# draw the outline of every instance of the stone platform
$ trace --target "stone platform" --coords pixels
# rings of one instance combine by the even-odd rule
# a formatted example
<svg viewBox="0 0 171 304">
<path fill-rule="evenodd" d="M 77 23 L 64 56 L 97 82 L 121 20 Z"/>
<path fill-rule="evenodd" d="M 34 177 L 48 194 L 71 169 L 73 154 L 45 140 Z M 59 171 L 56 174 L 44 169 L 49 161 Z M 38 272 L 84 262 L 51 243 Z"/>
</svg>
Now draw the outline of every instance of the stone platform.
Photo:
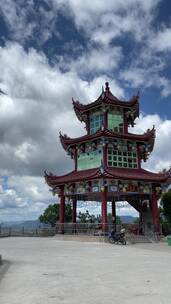
<svg viewBox="0 0 171 304">
<path fill-rule="evenodd" d="M 139 244 L 123 246 L 117 246 L 101 242 L 89 242 L 67 241 L 60 240 L 53 237 L 46 238 L 20 237 L 5 238 L 0 240 L 0 246 L 2 255 L 8 262 L 8 269 L 2 274 L 0 266 L 0 304 L 54 304 L 58 303 L 65 304 L 122 304 L 142 304 L 146 303 L 153 304 L 170 304 L 171 294 L 170 284 L 171 280 L 171 247 L 165 243 L 149 244 Z"/>
</svg>

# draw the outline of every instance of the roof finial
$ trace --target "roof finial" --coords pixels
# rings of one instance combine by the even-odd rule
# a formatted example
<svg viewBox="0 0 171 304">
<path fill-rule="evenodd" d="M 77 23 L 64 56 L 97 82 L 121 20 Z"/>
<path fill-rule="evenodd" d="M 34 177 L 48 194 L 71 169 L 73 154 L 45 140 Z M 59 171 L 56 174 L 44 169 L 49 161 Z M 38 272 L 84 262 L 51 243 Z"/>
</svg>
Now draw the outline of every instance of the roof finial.
<svg viewBox="0 0 171 304">
<path fill-rule="evenodd" d="M 109 91 L 110 87 L 109 89 L 109 82 L 106 82 L 105 85 L 105 91 Z"/>
</svg>

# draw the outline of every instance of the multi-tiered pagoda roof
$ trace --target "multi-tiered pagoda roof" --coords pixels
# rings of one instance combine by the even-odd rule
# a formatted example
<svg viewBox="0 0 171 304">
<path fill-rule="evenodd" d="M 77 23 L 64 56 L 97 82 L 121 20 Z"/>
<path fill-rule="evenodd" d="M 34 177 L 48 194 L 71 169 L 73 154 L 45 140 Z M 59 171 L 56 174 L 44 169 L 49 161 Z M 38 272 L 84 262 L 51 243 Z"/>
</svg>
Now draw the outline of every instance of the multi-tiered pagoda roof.
<svg viewBox="0 0 171 304">
<path fill-rule="evenodd" d="M 134 96 L 128 101 L 120 100 L 111 93 L 108 83 L 106 83 L 105 92 L 103 89 L 98 99 L 88 104 L 82 104 L 78 101 L 73 101 L 73 107 L 77 117 L 80 121 L 85 123 L 87 131 L 87 133 L 83 136 L 75 138 L 60 134 L 60 140 L 63 147 L 71 156 L 75 162 L 75 170 L 62 176 L 56 176 L 51 173 L 49 174 L 45 173 L 45 179 L 49 186 L 53 188 L 70 183 L 100 179 L 129 180 L 133 180 L 158 183 L 162 183 L 166 181 L 168 177 L 168 173 L 154 173 L 141 168 L 141 160 L 147 161 L 146 160 L 153 149 L 155 138 L 155 128 L 148 130 L 143 134 L 133 134 L 128 132 L 128 125 L 134 126 L 136 117 L 139 117 L 139 95 Z M 123 144 L 127 145 L 129 150 L 129 145 L 132 145 L 136 151 L 138 160 L 134 167 L 129 168 L 109 166 L 110 161 L 107 161 L 107 153 L 106 146 L 111 147 L 115 147 L 115 151 L 119 149 L 119 145 L 123 145 Z M 98 145 L 102 147 L 103 151 L 103 158 L 100 165 L 98 167 L 85 169 L 78 169 L 77 163 L 80 151 L 89 154 L 87 147 L 95 150 Z M 113 130 L 110 129 L 107 121 L 107 114 L 110 109 L 115 109 L 115 111 L 121 111 L 123 115 L 123 125 L 121 129 Z M 91 114 L 98 111 L 104 114 L 103 124 L 95 132 L 91 132 L 90 127 L 90 120 Z"/>
<path fill-rule="evenodd" d="M 139 117 L 139 95 L 134 96 L 128 101 L 124 101 L 119 99 L 111 93 L 108 83 L 106 83 L 106 87 L 105 91 L 103 90 L 97 100 L 88 104 L 82 104 L 78 101 L 74 101 L 74 98 L 73 100 L 73 104 L 74 110 L 77 116 L 80 120 L 81 121 L 86 121 L 88 115 L 91 111 L 99 108 L 100 107 L 104 107 L 112 106 L 117 107 L 115 106 L 121 107 L 125 110 L 127 111 L 131 110 L 133 115 L 133 118 Z"/>
</svg>

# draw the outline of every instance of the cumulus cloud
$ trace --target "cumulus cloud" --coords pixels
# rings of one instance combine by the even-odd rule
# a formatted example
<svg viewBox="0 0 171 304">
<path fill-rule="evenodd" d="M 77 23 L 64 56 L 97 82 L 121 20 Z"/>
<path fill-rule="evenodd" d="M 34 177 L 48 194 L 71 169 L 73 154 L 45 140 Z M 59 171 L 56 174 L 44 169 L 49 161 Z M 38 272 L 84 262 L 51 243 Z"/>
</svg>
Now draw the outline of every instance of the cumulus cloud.
<svg viewBox="0 0 171 304">
<path fill-rule="evenodd" d="M 50 8 L 48 2 L 44 1 L 38 5 L 36 5 L 35 1 L 31 0 L 24 1 L 22 0 L 12 1 L 14 0 L 7 0 L 0 3 L 0 12 L 9 30 L 9 36 L 13 39 L 22 43 L 26 42 L 30 39 L 34 39 L 36 35 L 38 37 L 37 41 L 37 45 L 41 45 L 47 41 L 51 36 L 52 34 L 59 35 L 58 30 L 55 31 L 55 24 L 57 17 L 57 12 L 54 13 Z"/>
<path fill-rule="evenodd" d="M 85 134 L 84 125 L 79 122 L 73 113 L 71 98 L 78 99 L 84 104 L 94 100 L 100 95 L 102 86 L 106 81 L 110 82 L 111 91 L 118 97 L 123 98 L 127 87 L 138 88 L 146 88 L 155 87 L 159 88 L 163 97 L 171 95 L 171 86 L 170 81 L 163 72 L 168 65 L 167 56 L 158 56 L 158 52 L 170 51 L 169 39 L 170 35 L 170 28 L 165 27 L 159 28 L 157 32 L 153 28 L 157 8 L 160 1 L 146 0 L 129 0 L 105 1 L 59 0 L 41 1 L 41 5 L 36 4 L 36 1 L 16 1 L 8 0 L 0 5 L 0 9 L 9 31 L 9 38 L 13 41 L 5 43 L 4 47 L 0 47 L 0 86 L 8 95 L 0 95 L 0 171 L 1 175 L 0 196 L 1 219 L 10 218 L 36 218 L 50 202 L 55 202 L 57 198 L 53 198 L 43 180 L 44 168 L 57 174 L 61 174 L 73 169 L 73 163 L 63 150 L 59 142 L 58 134 L 60 130 L 73 138 Z M 142 165 L 154 172 L 170 166 L 170 157 L 169 152 L 171 121 L 162 119 L 158 114 L 141 116 L 139 121 L 137 121 L 136 132 L 141 133 L 155 124 L 157 130 L 155 147 L 148 163 Z M 74 45 L 73 41 L 69 41 L 68 47 L 64 48 L 64 53 L 57 53 L 53 60 L 53 65 L 49 63 L 49 58 L 42 51 L 38 52 L 34 47 L 25 49 L 26 44 L 36 38 L 36 45 L 42 46 L 54 35 L 62 35 L 57 28 L 58 14 L 62 14 L 74 22 L 76 28 L 86 40 L 86 49 L 79 45 Z M 128 51 L 119 41 L 129 37 L 133 47 Z M 76 58 L 70 57 L 70 52 L 73 47 L 81 49 Z"/>
<path fill-rule="evenodd" d="M 49 64 L 45 56 L 33 50 L 26 52 L 20 45 L 8 43 L 5 47 L 0 49 L 1 86 L 8 94 L 8 96 L 0 95 L 0 130 L 1 174 L 11 176 L 1 185 L 1 207 L 4 217 L 10 214 L 11 209 L 15 210 L 15 214 L 21 210 L 18 214 L 30 214 L 31 217 L 41 213 L 48 203 L 53 201 L 51 194 L 44 182 L 43 177 L 43 170 L 47 169 L 57 174 L 61 174 L 72 169 L 72 162 L 65 154 L 58 140 L 58 134 L 59 130 L 73 137 L 79 136 L 85 132 L 83 126 L 76 118 L 72 108 L 71 100 L 71 96 L 77 99 L 84 103 L 90 102 L 100 95 L 102 86 L 106 80 L 109 80 L 112 92 L 117 96 L 124 97 L 124 90 L 117 83 L 104 75 L 94 79 L 90 83 L 79 78 L 76 72 L 71 71 L 64 73 L 61 72 L 57 65 L 52 67 Z M 153 122 L 157 127 L 157 134 L 156 145 L 153 156 L 150 159 L 148 166 L 153 172 L 169 166 L 170 158 L 167 147 L 164 143 L 169 141 L 171 121 L 164 121 L 157 115 L 148 116 L 142 116 L 137 125 L 137 130 L 140 134 L 147 128 L 152 126 Z"/>
<path fill-rule="evenodd" d="M 90 75 L 92 74 L 94 79 L 98 75 L 102 75 L 103 73 L 106 75 L 111 74 L 119 65 L 120 64 L 123 57 L 122 54 L 122 48 L 117 46 L 105 46 L 107 47 L 103 47 L 91 49 L 78 57 L 76 61 L 69 61 L 68 64 L 68 68 L 77 72 L 77 74 L 81 76 Z M 61 62 L 62 67 L 65 66 L 65 56 Z"/>
<path fill-rule="evenodd" d="M 64 158 L 64 154 L 59 141 L 58 135 L 60 130 L 64 133 L 69 133 L 70 136 L 77 136 L 84 133 L 84 127 L 77 119 L 73 111 L 71 97 L 86 103 L 91 101 L 101 94 L 101 86 L 106 82 L 106 76 L 101 76 L 96 78 L 90 83 L 79 78 L 76 72 L 72 72 L 62 73 L 57 66 L 50 66 L 45 56 L 32 49 L 27 53 L 20 45 L 8 43 L 5 47 L 0 49 L 1 87 L 8 92 L 8 96 L 0 95 L 0 135 L 1 169 L 5 170 L 9 170 L 18 174 L 29 174 L 42 175 L 44 169 L 62 173 L 68 168 L 72 169 L 72 163 L 65 157 L 65 167 L 63 166 Z M 119 96 L 123 96 L 123 91 L 115 81 L 111 81 L 111 89 Z"/>
<path fill-rule="evenodd" d="M 110 77 L 118 67 L 122 70 L 121 78 L 131 86 L 135 88 L 141 86 L 141 88 L 156 87 L 160 89 L 163 97 L 167 97 L 171 94 L 170 85 L 170 81 L 164 74 L 165 65 L 169 63 L 163 55 L 160 64 L 160 69 L 155 67 L 159 60 L 155 55 L 156 51 L 161 51 L 170 50 L 169 40 L 170 28 L 163 27 L 156 31 L 153 25 L 156 17 L 160 1 L 149 0 L 145 1 L 137 0 L 118 0 L 114 1 L 110 0 L 106 6 L 106 1 L 102 1 L 60 0 L 45 0 L 38 3 L 32 0 L 24 1 L 17 1 L 7 0 L 4 4 L 0 4 L 0 10 L 9 29 L 9 34 L 12 39 L 16 40 L 22 44 L 28 44 L 24 42 L 32 41 L 33 45 L 45 45 L 47 41 L 51 41 L 50 45 L 60 41 L 53 41 L 53 36 L 57 36 L 62 37 L 59 31 L 57 22 L 60 14 L 69 20 L 73 20 L 77 30 L 72 25 L 74 34 L 79 31 L 86 42 L 85 47 L 82 45 L 76 59 L 71 56 L 72 50 L 79 48 L 78 43 L 74 44 L 72 39 L 69 38 L 65 45 L 62 55 L 60 51 L 56 48 L 57 53 L 54 57 L 52 61 L 58 60 L 60 68 L 68 71 L 73 70 L 84 79 L 106 73 Z M 133 49 L 129 50 L 123 49 L 122 44 L 118 45 L 118 38 L 123 41 L 128 38 L 133 42 Z M 123 59 L 128 61 L 125 69 Z M 141 50 L 139 50 L 139 44 L 141 44 Z M 126 54 L 124 58 L 123 53 Z"/>
<path fill-rule="evenodd" d="M 89 45 L 89 51 L 78 57 L 76 62 L 68 61 L 70 67 L 75 67 L 78 73 L 88 74 L 102 72 L 109 74 L 114 72 L 118 67 L 120 79 L 133 88 L 159 88 L 163 97 L 168 97 L 171 93 L 171 84 L 164 72 L 168 61 L 166 56 L 158 57 L 155 52 L 160 51 L 170 50 L 170 28 L 161 29 L 162 24 L 157 33 L 153 25 L 158 12 L 158 6 L 161 1 L 142 1 L 132 0 L 124 1 L 120 0 L 114 1 L 108 1 L 107 6 L 105 1 L 85 1 L 87 2 L 71 0 L 65 1 L 52 0 L 55 9 L 60 10 L 66 15 L 71 15 L 78 30 L 82 29 L 87 38 Z M 123 48 L 122 42 L 128 38 L 132 43 L 131 51 Z M 118 47 L 118 39 L 122 40 Z M 124 68 L 124 61 L 128 60 L 128 61 Z"/>
<path fill-rule="evenodd" d="M 8 220 L 12 221 L 17 219 L 19 220 L 37 219 L 38 217 L 49 204 L 57 202 L 58 199 L 56 197 L 52 197 L 52 195 L 47 186 L 45 186 L 44 180 L 40 177 L 12 175 L 8 177 L 1 178 L 1 183 L 3 183 L 3 187 L 1 188 L 0 197 L 0 221 Z"/>
<path fill-rule="evenodd" d="M 165 120 L 161 118 L 158 114 L 153 114 L 155 115 L 141 115 L 139 121 L 138 118 L 136 122 L 136 126 L 133 131 L 131 128 L 131 132 L 134 133 L 134 132 L 139 133 L 145 132 L 147 129 L 151 129 L 153 125 L 155 126 L 156 130 L 156 137 L 155 142 L 154 149 L 151 154 L 147 163 L 142 163 L 143 167 L 148 169 L 152 171 L 153 172 L 158 172 L 163 170 L 164 169 L 169 169 L 171 165 L 171 159 L 170 155 L 171 143 L 170 139 L 171 137 L 171 120 Z"/>
<path fill-rule="evenodd" d="M 134 64 L 127 69 L 120 72 L 120 79 L 124 80 L 125 84 L 129 87 L 137 88 L 143 90 L 147 88 L 151 88 L 156 87 L 160 89 L 162 97 L 168 97 L 171 93 L 171 81 L 164 76 L 163 77 L 160 73 L 163 69 L 163 64 L 155 66 L 157 65 L 152 63 L 151 62 L 151 67 L 147 68 L 148 64 L 146 63 L 144 67 L 139 67 Z"/>
<path fill-rule="evenodd" d="M 143 30 L 147 30 L 148 27 L 147 24 L 150 24 L 151 20 L 150 16 L 152 12 L 157 6 L 160 1 L 156 1 L 150 0 L 151 1 L 126 0 L 128 1 L 118 0 L 114 1 L 110 0 L 106 3 L 105 1 L 93 1 L 70 0 L 66 1 L 62 0 L 53 0 L 54 7 L 59 7 L 59 4 L 63 5 L 65 9 L 66 14 L 68 14 L 68 6 L 70 7 L 76 24 L 78 28 L 82 27 L 92 39 L 104 43 L 109 43 L 112 39 L 121 35 L 125 32 L 133 32 L 136 38 L 143 35 Z"/>
<path fill-rule="evenodd" d="M 150 46 L 155 50 L 155 52 L 171 51 L 171 27 L 167 28 L 166 26 L 165 28 L 160 30 L 156 33 L 154 35 L 150 42 Z"/>
</svg>

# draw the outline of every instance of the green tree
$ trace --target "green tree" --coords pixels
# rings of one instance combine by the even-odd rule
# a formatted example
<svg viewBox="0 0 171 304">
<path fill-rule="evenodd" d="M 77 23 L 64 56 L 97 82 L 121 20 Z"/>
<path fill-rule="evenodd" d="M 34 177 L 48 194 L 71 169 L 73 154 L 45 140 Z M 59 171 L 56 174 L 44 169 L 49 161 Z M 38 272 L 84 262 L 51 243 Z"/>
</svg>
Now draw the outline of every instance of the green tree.
<svg viewBox="0 0 171 304">
<path fill-rule="evenodd" d="M 169 223 L 171 223 L 171 188 L 168 192 L 164 193 L 161 199 L 161 204 L 162 208 L 161 210 L 161 214 L 164 215 L 164 216 Z"/>
<path fill-rule="evenodd" d="M 116 216 L 116 224 L 118 225 L 122 224 L 122 221 L 120 217 L 118 216 Z M 113 218 L 112 220 L 112 214 L 110 213 L 108 213 L 107 218 L 108 222 L 111 223 L 112 223 Z"/>
<path fill-rule="evenodd" d="M 53 228 L 58 221 L 59 221 L 60 213 L 60 205 L 58 204 L 52 204 L 54 205 L 49 205 L 44 211 L 42 215 L 39 216 L 39 220 L 41 223 L 50 224 Z M 65 220 L 66 222 L 70 222 L 72 218 L 72 211 L 70 203 L 65 206 Z"/>
<path fill-rule="evenodd" d="M 98 215 L 90 214 L 88 210 L 85 211 L 87 212 L 79 212 L 78 217 L 78 222 L 83 223 L 101 223 L 101 215 Z"/>
<path fill-rule="evenodd" d="M 116 216 L 116 224 L 118 224 L 118 225 L 122 224 L 122 221 L 120 217 L 118 216 Z"/>
<path fill-rule="evenodd" d="M 81 223 L 100 223 L 102 222 L 102 218 L 100 214 L 98 215 L 96 215 L 90 214 L 88 210 L 87 209 L 85 213 L 83 212 L 79 212 L 78 217 L 78 221 Z M 107 217 L 108 223 L 112 223 L 112 214 L 110 213 L 108 213 Z M 122 224 L 121 218 L 118 216 L 116 216 L 116 224 Z"/>
<path fill-rule="evenodd" d="M 78 217 L 78 222 L 83 223 L 93 223 L 95 218 L 95 217 L 94 215 L 90 215 L 88 210 L 87 209 L 85 213 L 83 212 L 79 212 Z"/>
<path fill-rule="evenodd" d="M 133 222 L 135 224 L 139 224 L 140 220 L 140 218 L 138 217 L 136 217 Z"/>
</svg>

